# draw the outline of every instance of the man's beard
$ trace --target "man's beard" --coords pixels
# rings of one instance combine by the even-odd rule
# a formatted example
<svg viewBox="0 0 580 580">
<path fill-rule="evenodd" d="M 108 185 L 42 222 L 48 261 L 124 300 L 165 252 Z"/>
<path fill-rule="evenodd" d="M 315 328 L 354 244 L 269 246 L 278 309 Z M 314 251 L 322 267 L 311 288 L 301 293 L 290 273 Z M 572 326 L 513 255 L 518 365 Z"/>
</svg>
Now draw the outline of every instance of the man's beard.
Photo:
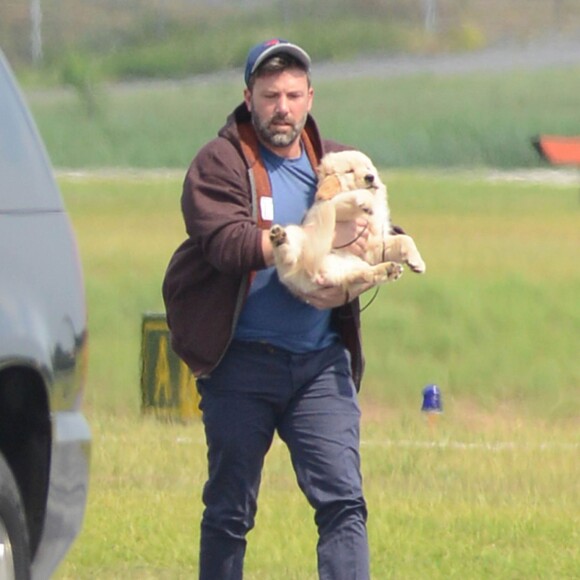
<svg viewBox="0 0 580 580">
<path fill-rule="evenodd" d="M 307 117 L 306 113 L 300 121 L 296 122 L 292 122 L 288 116 L 275 115 L 268 120 L 263 120 L 254 114 L 252 117 L 252 123 L 261 141 L 275 148 L 286 147 L 292 144 L 299 136 L 306 122 Z M 284 126 L 285 131 L 279 131 L 275 123 L 282 122 L 289 124 Z M 289 131 L 288 125 L 292 125 Z"/>
</svg>

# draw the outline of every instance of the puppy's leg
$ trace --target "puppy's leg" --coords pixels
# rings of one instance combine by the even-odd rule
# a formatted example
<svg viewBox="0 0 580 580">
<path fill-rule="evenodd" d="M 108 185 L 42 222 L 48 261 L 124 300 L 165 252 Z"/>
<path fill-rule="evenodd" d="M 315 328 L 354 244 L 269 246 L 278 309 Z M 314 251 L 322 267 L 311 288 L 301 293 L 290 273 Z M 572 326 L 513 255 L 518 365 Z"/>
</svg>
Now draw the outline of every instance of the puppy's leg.
<svg viewBox="0 0 580 580">
<path fill-rule="evenodd" d="M 424 273 L 426 270 L 426 265 L 413 239 L 409 235 L 400 234 L 386 236 L 383 241 L 383 259 L 386 260 L 405 263 L 409 266 L 411 270 L 417 273 Z"/>
<path fill-rule="evenodd" d="M 376 265 L 372 267 L 375 284 L 394 281 L 400 278 L 404 272 L 401 264 L 392 261 L 388 261 Z"/>
<path fill-rule="evenodd" d="M 336 221 L 346 221 L 354 219 L 362 215 L 372 215 L 375 198 L 373 191 L 365 189 L 351 190 L 353 191 L 342 192 L 338 194 L 328 202 L 333 204 L 336 209 Z"/>
<path fill-rule="evenodd" d="M 277 266 L 287 268 L 292 267 L 300 260 L 303 250 L 302 238 L 299 234 L 299 228 L 296 226 L 289 226 L 285 228 L 275 223 L 271 228 L 269 233 L 269 237 L 272 244 L 275 262 Z"/>
<path fill-rule="evenodd" d="M 365 283 L 380 284 L 397 280 L 403 275 L 403 267 L 398 263 L 388 261 L 372 266 L 366 266 L 352 271 L 345 276 L 344 280 L 344 284 L 348 286 L 354 286 Z"/>
</svg>

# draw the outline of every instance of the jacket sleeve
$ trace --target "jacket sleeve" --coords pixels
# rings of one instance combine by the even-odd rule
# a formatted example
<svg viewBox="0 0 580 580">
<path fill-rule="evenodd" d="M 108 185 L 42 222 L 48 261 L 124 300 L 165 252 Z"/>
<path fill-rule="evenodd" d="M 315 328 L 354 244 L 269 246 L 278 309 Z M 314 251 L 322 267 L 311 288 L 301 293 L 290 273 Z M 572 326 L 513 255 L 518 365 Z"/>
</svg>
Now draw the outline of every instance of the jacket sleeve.
<svg viewBox="0 0 580 580">
<path fill-rule="evenodd" d="M 204 147 L 193 161 L 187 173 L 184 183 L 181 206 L 187 232 L 192 242 L 200 248 L 202 254 L 209 264 L 219 271 L 226 274 L 238 275 L 266 267 L 261 245 L 262 234 L 252 216 L 250 185 L 246 166 L 233 145 L 223 138 L 218 138 Z"/>
</svg>

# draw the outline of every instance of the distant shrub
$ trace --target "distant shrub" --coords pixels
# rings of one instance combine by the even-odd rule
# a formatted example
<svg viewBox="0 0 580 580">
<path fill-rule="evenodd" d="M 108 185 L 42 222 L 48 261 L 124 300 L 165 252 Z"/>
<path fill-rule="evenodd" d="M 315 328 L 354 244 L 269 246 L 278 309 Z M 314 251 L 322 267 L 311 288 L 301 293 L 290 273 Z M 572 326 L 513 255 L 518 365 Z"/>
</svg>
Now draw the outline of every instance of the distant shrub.
<svg viewBox="0 0 580 580">
<path fill-rule="evenodd" d="M 88 115 L 94 117 L 101 113 L 103 109 L 102 104 L 102 93 L 100 89 L 100 76 L 96 64 L 93 59 L 77 52 L 70 52 L 66 56 L 62 63 L 61 74 L 61 80 L 63 85 L 73 88 L 81 101 Z"/>
<path fill-rule="evenodd" d="M 471 21 L 463 21 L 459 27 L 451 31 L 449 37 L 450 46 L 455 50 L 468 51 L 473 51 L 482 49 L 488 44 L 483 29 L 473 22 Z"/>
</svg>

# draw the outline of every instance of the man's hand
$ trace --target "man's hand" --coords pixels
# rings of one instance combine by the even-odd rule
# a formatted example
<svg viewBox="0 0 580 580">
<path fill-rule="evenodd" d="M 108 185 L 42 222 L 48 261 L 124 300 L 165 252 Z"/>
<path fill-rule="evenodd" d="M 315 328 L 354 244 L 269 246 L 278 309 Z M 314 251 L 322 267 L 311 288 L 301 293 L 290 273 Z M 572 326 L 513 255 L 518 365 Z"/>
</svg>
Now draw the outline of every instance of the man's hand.
<svg viewBox="0 0 580 580">
<path fill-rule="evenodd" d="M 308 304 L 319 309 L 325 309 L 338 307 L 348 303 L 355 299 L 361 294 L 374 287 L 374 283 L 365 283 L 357 284 L 355 288 L 351 288 L 347 290 L 340 286 L 329 285 L 322 277 L 317 281 L 320 287 L 312 292 L 302 294 L 298 297 Z"/>
<path fill-rule="evenodd" d="M 363 257 L 367 248 L 367 241 L 369 236 L 368 221 L 363 217 L 354 220 L 343 222 L 337 222 L 335 228 L 335 234 L 333 244 L 333 249 L 339 249 L 347 251 L 359 257 Z"/>
</svg>

